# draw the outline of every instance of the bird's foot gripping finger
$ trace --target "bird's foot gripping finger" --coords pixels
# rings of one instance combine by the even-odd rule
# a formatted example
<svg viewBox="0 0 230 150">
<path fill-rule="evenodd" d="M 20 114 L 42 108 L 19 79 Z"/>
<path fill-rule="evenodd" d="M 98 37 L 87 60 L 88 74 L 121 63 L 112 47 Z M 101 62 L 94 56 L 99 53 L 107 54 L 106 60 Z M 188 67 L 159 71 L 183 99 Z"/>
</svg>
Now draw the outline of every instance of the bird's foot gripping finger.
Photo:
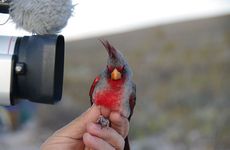
<svg viewBox="0 0 230 150">
<path fill-rule="evenodd" d="M 101 125 L 102 129 L 104 127 L 109 127 L 110 123 L 110 121 L 106 118 L 103 116 L 101 114 L 97 121 L 97 123 Z"/>
</svg>

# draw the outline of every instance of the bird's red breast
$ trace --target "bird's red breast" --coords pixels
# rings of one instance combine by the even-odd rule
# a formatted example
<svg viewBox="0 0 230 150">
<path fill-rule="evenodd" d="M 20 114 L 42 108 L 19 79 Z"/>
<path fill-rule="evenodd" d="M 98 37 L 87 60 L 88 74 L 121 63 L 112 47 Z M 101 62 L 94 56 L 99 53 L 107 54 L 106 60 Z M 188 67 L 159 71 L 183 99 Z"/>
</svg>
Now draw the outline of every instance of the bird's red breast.
<svg viewBox="0 0 230 150">
<path fill-rule="evenodd" d="M 98 105 L 103 106 L 113 111 L 118 111 L 121 105 L 121 101 L 124 93 L 124 89 L 123 84 L 124 86 L 124 80 L 117 80 L 107 79 L 108 83 L 108 87 L 104 89 L 103 89 L 95 94 L 94 99 L 95 103 Z"/>
</svg>

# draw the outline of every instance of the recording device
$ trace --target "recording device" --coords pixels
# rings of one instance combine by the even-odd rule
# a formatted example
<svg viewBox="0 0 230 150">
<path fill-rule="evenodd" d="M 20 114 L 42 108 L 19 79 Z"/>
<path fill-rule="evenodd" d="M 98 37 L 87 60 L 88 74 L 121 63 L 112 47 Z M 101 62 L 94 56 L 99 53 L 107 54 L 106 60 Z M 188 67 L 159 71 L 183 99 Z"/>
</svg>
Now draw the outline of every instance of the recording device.
<svg viewBox="0 0 230 150">
<path fill-rule="evenodd" d="M 33 102 L 44 103 L 49 104 L 53 104 L 60 100 L 62 95 L 63 76 L 64 60 L 64 37 L 60 35 L 34 35 L 32 36 L 16 37 L 0 36 L 0 105 L 11 105 L 16 104 L 18 100 L 23 99 L 27 99 Z"/>
<path fill-rule="evenodd" d="M 9 0 L 0 0 L 0 13 L 9 13 Z"/>
<path fill-rule="evenodd" d="M 55 35 L 66 25 L 69 18 L 72 14 L 73 6 L 71 0 L 0 0 L 0 13 L 5 13 L 10 15 L 10 19 L 15 23 L 17 28 L 21 28 L 34 34 L 31 36 L 24 36 L 20 37 L 8 36 L 0 36 L 0 105 L 13 105 L 22 99 L 27 99 L 34 102 L 49 104 L 53 104 L 60 100 L 62 95 L 64 60 L 64 37 L 61 35 Z"/>
</svg>

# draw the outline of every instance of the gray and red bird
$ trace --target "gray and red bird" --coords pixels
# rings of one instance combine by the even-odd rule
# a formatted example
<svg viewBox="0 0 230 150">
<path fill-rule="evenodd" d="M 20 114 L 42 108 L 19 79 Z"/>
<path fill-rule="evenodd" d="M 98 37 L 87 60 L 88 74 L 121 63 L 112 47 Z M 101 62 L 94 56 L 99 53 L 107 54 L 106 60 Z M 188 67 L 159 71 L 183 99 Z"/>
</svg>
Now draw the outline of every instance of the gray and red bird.
<svg viewBox="0 0 230 150">
<path fill-rule="evenodd" d="M 136 87 L 132 80 L 132 71 L 126 60 L 120 51 L 116 49 L 107 41 L 103 41 L 101 40 L 102 43 L 106 49 L 108 53 L 107 65 L 105 69 L 96 77 L 92 85 L 89 93 L 91 102 L 91 104 L 95 103 L 97 105 L 103 106 L 107 108 L 112 111 L 116 111 L 120 113 L 123 117 L 126 117 L 129 121 L 131 117 L 132 116 L 136 101 Z M 103 126 L 109 122 L 104 118 L 100 118 L 99 123 Z M 128 139 L 126 136 L 125 143 L 125 150 L 129 150 L 130 149 L 128 141 Z"/>
</svg>

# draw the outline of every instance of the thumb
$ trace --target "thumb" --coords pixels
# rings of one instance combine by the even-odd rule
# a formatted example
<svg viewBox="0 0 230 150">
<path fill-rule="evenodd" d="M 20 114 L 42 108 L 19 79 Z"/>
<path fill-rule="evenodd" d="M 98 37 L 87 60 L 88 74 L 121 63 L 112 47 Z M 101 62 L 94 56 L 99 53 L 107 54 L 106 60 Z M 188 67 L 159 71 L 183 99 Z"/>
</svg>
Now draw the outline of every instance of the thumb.
<svg viewBox="0 0 230 150">
<path fill-rule="evenodd" d="M 97 106 L 94 104 L 85 112 L 77 118 L 75 119 L 67 125 L 59 130 L 55 133 L 54 132 L 54 136 L 65 136 L 70 137 L 76 139 L 81 139 L 83 135 L 86 131 L 86 125 L 91 122 L 96 122 L 98 118 L 100 115 L 100 106 Z"/>
</svg>

